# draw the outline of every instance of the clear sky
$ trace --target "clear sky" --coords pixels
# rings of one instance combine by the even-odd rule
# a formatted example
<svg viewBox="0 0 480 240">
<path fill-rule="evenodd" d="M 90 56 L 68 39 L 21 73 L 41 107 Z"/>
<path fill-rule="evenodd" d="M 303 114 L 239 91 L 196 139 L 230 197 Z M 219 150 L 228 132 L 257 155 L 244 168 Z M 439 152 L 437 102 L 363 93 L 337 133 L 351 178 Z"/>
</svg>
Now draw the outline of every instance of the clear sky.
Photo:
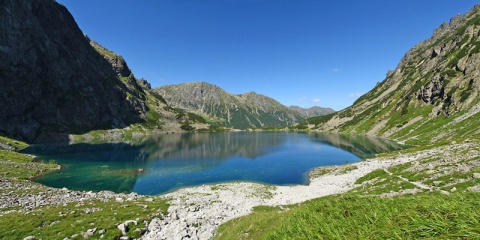
<svg viewBox="0 0 480 240">
<path fill-rule="evenodd" d="M 137 78 L 145 77 L 154 87 L 196 81 L 203 81 L 217 85 L 231 93 L 237 94 L 252 91 L 271 97 L 286 105 L 298 105 L 304 107 L 318 106 L 329 107 L 339 110 L 349 106 L 359 95 L 364 94 L 385 78 L 387 71 L 395 68 L 405 53 L 416 44 L 430 37 L 435 29 L 455 15 L 465 13 L 479 2 L 469 0 L 293 0 L 89 0 L 57 0 L 68 8 L 84 33 L 107 48 L 123 56 Z"/>
</svg>

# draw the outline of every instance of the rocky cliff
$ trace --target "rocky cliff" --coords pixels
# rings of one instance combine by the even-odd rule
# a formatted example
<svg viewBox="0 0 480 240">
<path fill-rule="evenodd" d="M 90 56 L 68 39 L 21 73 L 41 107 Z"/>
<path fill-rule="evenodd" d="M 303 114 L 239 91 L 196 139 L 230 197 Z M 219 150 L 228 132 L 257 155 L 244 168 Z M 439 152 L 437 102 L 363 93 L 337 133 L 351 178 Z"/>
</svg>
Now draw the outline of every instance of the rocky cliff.
<svg viewBox="0 0 480 240">
<path fill-rule="evenodd" d="M 210 122 L 225 126 L 239 129 L 272 127 L 279 126 L 286 126 L 300 121 L 304 119 L 302 115 L 290 109 L 271 98 L 252 92 L 237 95 L 231 94 L 214 85 L 202 82 L 194 82 L 175 85 L 167 85 L 151 90 L 164 97 L 166 101 L 170 104 L 207 117 Z"/>
<path fill-rule="evenodd" d="M 312 107 L 308 108 L 304 108 L 297 106 L 289 106 L 289 109 L 293 110 L 299 113 L 308 118 L 308 117 L 312 117 L 321 116 L 327 115 L 335 112 L 336 111 L 331 108 L 325 108 L 317 106 Z"/>
<path fill-rule="evenodd" d="M 311 128 L 332 131 L 349 132 L 381 136 L 395 139 L 412 144 L 438 141 L 460 137 L 466 137 L 480 133 L 480 102 L 479 92 L 480 82 L 480 4 L 464 15 L 459 15 L 451 19 L 450 23 L 443 23 L 434 33 L 432 37 L 420 43 L 407 52 L 395 70 L 388 72 L 386 78 L 373 89 L 358 99 L 352 106 L 337 113 L 323 117 L 312 118 L 300 125 Z"/>
<path fill-rule="evenodd" d="M 119 58 L 115 62 L 109 61 L 96 51 L 78 27 L 72 16 L 65 7 L 52 0 L 21 1 L 17 0 L 5 0 L 0 2 L 0 86 L 0 132 L 14 138 L 30 141 L 56 140 L 64 134 L 73 132 L 77 133 L 100 128 L 114 128 L 123 127 L 132 122 L 141 122 L 147 110 L 144 89 L 140 87 L 128 68 L 123 67 Z"/>
</svg>

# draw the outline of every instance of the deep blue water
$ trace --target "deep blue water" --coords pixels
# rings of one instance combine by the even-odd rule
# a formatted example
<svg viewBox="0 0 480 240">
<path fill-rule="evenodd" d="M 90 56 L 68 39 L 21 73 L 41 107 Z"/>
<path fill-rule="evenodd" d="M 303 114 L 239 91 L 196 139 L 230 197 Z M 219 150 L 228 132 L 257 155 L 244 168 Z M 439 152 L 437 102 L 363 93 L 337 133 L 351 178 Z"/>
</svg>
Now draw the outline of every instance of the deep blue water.
<svg viewBox="0 0 480 240">
<path fill-rule="evenodd" d="M 275 132 L 227 132 L 225 133 L 205 133 L 154 135 L 144 139 L 130 140 L 124 143 L 82 144 L 59 144 L 35 145 L 28 148 L 24 152 L 37 155 L 40 161 L 55 161 L 63 166 L 62 170 L 53 172 L 38 178 L 34 181 L 53 187 L 65 187 L 76 190 L 108 190 L 116 192 L 134 192 L 151 195 L 164 193 L 183 187 L 215 183 L 238 181 L 258 182 L 275 185 L 308 184 L 308 172 L 316 167 L 356 162 L 372 154 L 401 148 L 397 144 L 380 139 L 332 134 L 314 134 Z"/>
</svg>

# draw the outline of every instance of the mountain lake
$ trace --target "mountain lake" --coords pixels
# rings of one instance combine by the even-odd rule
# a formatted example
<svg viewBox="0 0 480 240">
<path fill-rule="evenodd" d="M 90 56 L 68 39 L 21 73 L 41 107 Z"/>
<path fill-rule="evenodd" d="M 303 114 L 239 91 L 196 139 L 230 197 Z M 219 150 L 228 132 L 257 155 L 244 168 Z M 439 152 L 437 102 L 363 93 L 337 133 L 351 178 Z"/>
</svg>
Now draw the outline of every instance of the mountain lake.
<svg viewBox="0 0 480 240">
<path fill-rule="evenodd" d="M 180 133 L 145 136 L 137 139 L 131 139 L 116 143 L 101 143 L 53 144 L 33 145 L 22 152 L 37 156 L 38 161 L 48 162 L 53 161 L 62 165 L 62 169 L 38 177 L 34 181 L 53 187 L 77 190 L 95 191 L 108 190 L 116 192 L 133 192 L 146 195 L 155 195 L 169 192 L 181 188 L 200 185 L 241 181 L 262 183 L 272 185 L 293 185 L 309 183 L 308 173 L 313 169 L 322 166 L 336 165 L 356 162 L 378 153 L 400 149 L 404 147 L 388 140 L 354 135 L 344 135 L 328 133 L 266 132 L 223 132 L 221 133 Z"/>
</svg>

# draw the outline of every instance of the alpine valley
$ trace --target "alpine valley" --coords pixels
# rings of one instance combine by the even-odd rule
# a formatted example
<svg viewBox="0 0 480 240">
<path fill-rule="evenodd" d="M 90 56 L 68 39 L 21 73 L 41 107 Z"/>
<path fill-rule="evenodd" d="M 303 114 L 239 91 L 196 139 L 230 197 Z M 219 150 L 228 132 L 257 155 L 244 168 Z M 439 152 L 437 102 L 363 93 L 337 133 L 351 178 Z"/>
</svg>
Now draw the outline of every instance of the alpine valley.
<svg viewBox="0 0 480 240">
<path fill-rule="evenodd" d="M 66 7 L 54 0 L 1 0 L 0 5 L 0 239 L 333 239 L 480 239 L 480 42 L 480 5 L 440 26 L 429 39 L 419 43 L 407 52 L 395 69 L 387 72 L 386 78 L 348 107 L 336 113 L 333 109 L 316 107 L 305 109 L 294 106 L 288 107 L 271 98 L 254 92 L 231 94 L 217 86 L 202 81 L 154 87 L 146 80 L 135 76 L 123 57 L 109 50 L 83 33 Z M 116 193 L 109 191 L 76 191 L 66 188 L 53 188 L 34 182 L 45 174 L 58 173 L 59 178 L 71 178 L 54 159 L 42 159 L 36 152 L 28 152 L 28 144 L 42 143 L 61 157 L 68 155 L 66 149 L 71 146 L 84 152 L 69 152 L 71 159 L 61 159 L 67 162 L 88 152 L 98 161 L 87 159 L 86 163 L 98 177 L 110 173 L 121 184 L 135 185 L 140 180 L 146 185 L 161 185 L 166 181 L 147 179 L 150 174 L 183 172 L 188 178 L 212 176 L 192 172 L 219 166 L 232 167 L 262 162 L 262 157 L 283 148 L 291 150 L 292 142 L 296 143 L 294 151 L 281 158 L 273 154 L 272 161 L 254 169 L 262 175 L 287 158 L 300 166 L 318 159 L 317 151 L 322 150 L 327 160 L 335 158 L 333 149 L 341 149 L 360 157 L 353 163 L 342 157 L 337 158 L 341 164 L 297 172 L 308 184 L 301 185 L 274 186 L 253 182 L 200 183 L 159 196 L 143 196 L 134 192 Z M 313 154 L 300 161 L 296 161 L 305 151 L 307 139 Z M 378 148 L 388 152 L 374 155 L 364 153 Z M 77 174 L 79 169 L 66 164 L 63 169 Z M 169 181 L 182 186 L 184 179 L 171 177 Z M 283 177 L 295 171 L 288 167 L 278 176 Z M 90 172 L 80 172 L 80 180 L 88 180 Z M 225 163 L 230 155 L 238 165 Z M 194 156 L 202 156 L 211 162 L 205 163 Z M 179 161 L 187 165 L 172 168 Z M 93 181 L 90 185 L 102 186 L 101 182 Z M 107 15 L 113 19 L 123 15 Z M 130 158 L 122 162 L 119 156 Z M 40 144 L 29 147 L 34 151 Z"/>
<path fill-rule="evenodd" d="M 304 120 L 305 116 L 284 106 L 273 99 L 252 92 L 239 95 L 231 95 L 218 87 L 205 83 L 188 83 L 177 86 L 165 86 L 151 90 L 150 84 L 144 79 L 137 79 L 132 72 L 123 58 L 92 40 L 83 34 L 73 18 L 65 7 L 51 0 L 37 1 L 8 1 L 1 4 L 0 18 L 4 24 L 0 28 L 3 34 L 0 40 L 0 79 L 2 86 L 0 93 L 2 103 L 0 107 L 0 132 L 7 136 L 29 142 L 68 141 L 70 134 L 84 134 L 94 130 L 118 129 L 122 132 L 146 132 L 153 130 L 180 132 L 202 129 L 208 131 L 222 127 L 239 129 L 277 127 L 285 127 Z"/>
<path fill-rule="evenodd" d="M 290 109 L 271 98 L 252 92 L 236 95 L 230 94 L 217 86 L 202 82 L 193 82 L 184 84 L 163 86 L 152 90 L 152 92 L 159 94 L 170 104 L 206 117 L 211 122 L 217 122 L 219 125 L 239 129 L 276 127 L 292 125 L 305 119 L 305 116 L 296 111 Z"/>
</svg>

